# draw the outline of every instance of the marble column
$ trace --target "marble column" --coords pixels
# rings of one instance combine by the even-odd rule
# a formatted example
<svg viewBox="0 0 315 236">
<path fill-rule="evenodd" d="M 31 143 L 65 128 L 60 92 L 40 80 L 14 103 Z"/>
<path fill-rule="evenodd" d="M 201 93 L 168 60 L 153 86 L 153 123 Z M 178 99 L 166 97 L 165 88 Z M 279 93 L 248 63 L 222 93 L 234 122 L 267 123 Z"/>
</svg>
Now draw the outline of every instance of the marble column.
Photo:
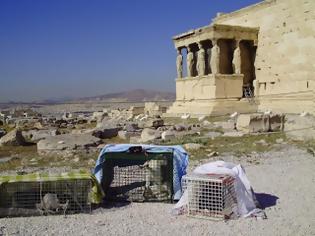
<svg viewBox="0 0 315 236">
<path fill-rule="evenodd" d="M 187 76 L 189 77 L 193 77 L 193 73 L 194 57 L 193 52 L 192 52 L 190 47 L 188 45 L 187 48 L 187 53 L 188 51 L 187 56 Z"/>
<path fill-rule="evenodd" d="M 183 57 L 181 53 L 181 51 L 178 47 L 177 52 L 176 64 L 177 70 L 177 78 L 182 78 L 183 76 Z"/>
<path fill-rule="evenodd" d="M 239 46 L 240 42 L 238 39 L 236 42 L 236 47 L 233 54 L 233 61 L 232 59 L 233 70 L 234 74 L 241 74 L 241 57 L 240 44 Z"/>
<path fill-rule="evenodd" d="M 197 68 L 198 76 L 204 76 L 206 71 L 205 72 L 206 67 L 205 56 L 205 52 L 204 48 L 203 48 L 201 43 L 198 43 L 199 50 L 197 54 Z"/>
<path fill-rule="evenodd" d="M 212 74 L 217 74 L 219 73 L 220 59 L 220 49 L 217 43 L 217 41 L 218 40 L 214 39 L 212 41 L 213 46 L 211 50 L 211 56 L 210 63 Z"/>
</svg>

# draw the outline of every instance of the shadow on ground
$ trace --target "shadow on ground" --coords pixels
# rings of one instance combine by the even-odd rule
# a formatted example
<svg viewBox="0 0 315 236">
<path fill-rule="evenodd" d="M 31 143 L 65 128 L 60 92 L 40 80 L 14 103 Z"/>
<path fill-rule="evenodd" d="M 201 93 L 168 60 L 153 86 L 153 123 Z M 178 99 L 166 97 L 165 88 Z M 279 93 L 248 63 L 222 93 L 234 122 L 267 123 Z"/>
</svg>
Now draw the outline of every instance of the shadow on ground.
<svg viewBox="0 0 315 236">
<path fill-rule="evenodd" d="M 97 206 L 95 206 L 95 209 L 99 208 L 108 209 L 112 209 L 124 207 L 128 206 L 131 202 L 125 201 L 117 202 L 111 201 L 107 201 Z"/>
<path fill-rule="evenodd" d="M 271 207 L 276 205 L 277 204 L 277 200 L 279 199 L 277 196 L 269 194 L 263 193 L 255 193 L 256 198 L 259 203 L 261 208 L 263 209 Z"/>
</svg>

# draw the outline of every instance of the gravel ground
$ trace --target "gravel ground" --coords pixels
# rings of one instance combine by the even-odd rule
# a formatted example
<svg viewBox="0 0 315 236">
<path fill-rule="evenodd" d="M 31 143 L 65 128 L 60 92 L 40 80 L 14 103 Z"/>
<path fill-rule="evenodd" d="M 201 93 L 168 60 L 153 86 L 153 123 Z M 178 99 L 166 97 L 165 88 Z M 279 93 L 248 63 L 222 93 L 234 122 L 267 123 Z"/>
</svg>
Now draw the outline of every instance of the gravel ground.
<svg viewBox="0 0 315 236">
<path fill-rule="evenodd" d="M 172 216 L 170 212 L 173 206 L 172 204 L 150 203 L 133 203 L 128 205 L 97 209 L 90 215 L 86 214 L 70 215 L 65 218 L 61 216 L 10 218 L 0 219 L 0 227 L 4 235 L 102 235 L 218 235 L 315 235 L 315 190 L 314 186 L 315 180 L 315 157 L 309 154 L 304 150 L 300 150 L 287 145 L 283 150 L 270 152 L 260 155 L 258 165 L 246 163 L 245 168 L 249 179 L 261 203 L 265 208 L 268 219 L 264 220 L 252 218 L 216 222 L 180 216 Z"/>
</svg>

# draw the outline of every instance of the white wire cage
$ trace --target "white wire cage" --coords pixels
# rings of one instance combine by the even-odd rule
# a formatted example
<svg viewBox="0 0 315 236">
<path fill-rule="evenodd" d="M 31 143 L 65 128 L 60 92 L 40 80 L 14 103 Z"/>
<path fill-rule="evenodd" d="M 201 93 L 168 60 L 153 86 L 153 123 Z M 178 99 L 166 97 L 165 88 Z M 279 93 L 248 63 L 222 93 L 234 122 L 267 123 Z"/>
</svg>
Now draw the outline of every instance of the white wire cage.
<svg viewBox="0 0 315 236">
<path fill-rule="evenodd" d="M 186 211 L 188 216 L 210 219 L 214 220 L 227 219 L 232 218 L 233 212 L 237 206 L 237 202 L 235 188 L 234 184 L 236 180 L 232 177 L 227 175 L 221 175 L 211 174 L 207 175 L 197 174 L 190 174 L 192 175 L 187 175 L 182 178 L 182 184 L 184 193 L 187 195 L 188 202 Z"/>
</svg>

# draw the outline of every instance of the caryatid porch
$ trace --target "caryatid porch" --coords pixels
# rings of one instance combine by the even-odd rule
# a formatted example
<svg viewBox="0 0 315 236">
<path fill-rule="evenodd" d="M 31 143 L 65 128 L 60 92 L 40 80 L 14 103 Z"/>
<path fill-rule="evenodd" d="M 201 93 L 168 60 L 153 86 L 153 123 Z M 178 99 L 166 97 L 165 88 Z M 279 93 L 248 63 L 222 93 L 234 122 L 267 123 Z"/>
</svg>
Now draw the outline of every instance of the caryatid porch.
<svg viewBox="0 0 315 236">
<path fill-rule="evenodd" d="M 203 99 L 226 98 L 243 98 L 243 86 L 253 87 L 253 81 L 255 78 L 254 62 L 258 33 L 258 29 L 254 28 L 220 25 L 213 25 L 207 27 L 194 30 L 174 37 L 173 39 L 177 52 L 177 58 L 176 62 L 177 68 L 177 75 L 176 86 L 177 100 Z"/>
<path fill-rule="evenodd" d="M 188 102 L 198 102 L 203 104 L 207 101 L 216 101 L 224 99 L 233 101 L 235 100 L 240 101 L 244 96 L 244 87 L 253 93 L 255 74 L 254 62 L 256 53 L 258 34 L 259 29 L 255 28 L 221 25 L 211 25 L 206 27 L 193 30 L 177 36 L 173 38 L 177 52 L 176 67 L 177 65 L 176 94 L 176 101 L 173 107 L 174 109 L 178 105 L 182 106 Z M 186 112 L 191 113 L 188 109 Z"/>
</svg>

